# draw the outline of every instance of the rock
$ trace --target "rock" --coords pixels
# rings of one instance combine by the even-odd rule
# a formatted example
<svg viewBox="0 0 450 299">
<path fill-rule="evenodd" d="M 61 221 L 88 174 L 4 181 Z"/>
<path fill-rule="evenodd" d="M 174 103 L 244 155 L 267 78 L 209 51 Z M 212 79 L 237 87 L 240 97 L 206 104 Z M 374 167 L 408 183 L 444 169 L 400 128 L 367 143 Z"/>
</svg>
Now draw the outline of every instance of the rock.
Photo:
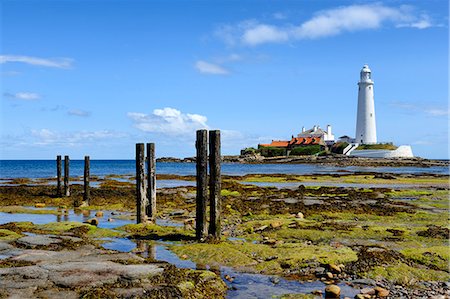
<svg viewBox="0 0 450 299">
<path fill-rule="evenodd" d="M 91 225 L 97 226 L 99 222 L 98 219 L 94 218 L 90 219 L 83 223 L 87 223 Z"/>
<path fill-rule="evenodd" d="M 114 222 L 115 220 L 111 218 L 107 218 L 109 219 L 106 221 L 110 222 Z"/>
<path fill-rule="evenodd" d="M 304 216 L 302 212 L 298 212 L 295 217 L 298 219 L 304 219 Z"/>
<path fill-rule="evenodd" d="M 195 218 L 189 218 L 184 220 L 184 224 L 186 225 L 190 224 L 188 225 L 194 225 L 195 223 Z"/>
<path fill-rule="evenodd" d="M 122 213 L 113 211 L 112 213 L 111 211 L 111 215 L 122 215 L 120 214 Z"/>
<path fill-rule="evenodd" d="M 258 227 L 254 229 L 255 232 L 259 232 L 263 231 L 269 227 L 267 225 L 263 225 L 263 226 Z"/>
<path fill-rule="evenodd" d="M 182 257 L 180 258 L 184 259 L 188 259 L 188 255 L 184 254 L 180 256 Z"/>
<path fill-rule="evenodd" d="M 333 279 L 333 274 L 330 272 L 326 272 L 326 277 L 330 279 Z"/>
<path fill-rule="evenodd" d="M 95 215 L 97 217 L 103 217 L 103 212 L 101 211 L 97 211 Z"/>
<path fill-rule="evenodd" d="M 235 281 L 234 280 L 234 278 L 227 274 L 223 277 L 228 281 L 231 282 Z"/>
<path fill-rule="evenodd" d="M 354 299 L 365 299 L 365 296 L 362 294 L 359 294 L 355 295 Z"/>
<path fill-rule="evenodd" d="M 324 271 L 325 273 L 325 268 L 321 267 L 317 267 L 315 270 L 315 274 L 316 276 L 320 276 L 323 275 Z"/>
<path fill-rule="evenodd" d="M 360 293 L 364 295 L 365 294 L 371 295 L 375 295 L 375 289 L 367 287 L 368 288 L 364 288 L 360 290 Z"/>
<path fill-rule="evenodd" d="M 37 208 L 42 208 L 46 206 L 46 204 L 44 203 L 36 203 L 35 206 Z"/>
<path fill-rule="evenodd" d="M 60 243 L 62 240 L 56 237 L 45 235 L 36 235 L 34 236 L 26 236 L 19 239 L 16 241 L 19 243 L 29 247 L 42 246 L 48 246 L 52 244 Z"/>
<path fill-rule="evenodd" d="M 267 239 L 269 240 L 265 240 L 261 243 L 263 244 L 268 245 L 274 245 L 278 242 L 274 239 Z"/>
<path fill-rule="evenodd" d="M 187 214 L 187 211 L 182 209 L 177 209 L 179 210 L 175 210 L 169 213 L 169 216 L 181 216 L 185 214 L 186 212 Z"/>
<path fill-rule="evenodd" d="M 338 298 L 340 297 L 340 293 L 341 291 L 339 286 L 331 284 L 333 285 L 328 285 L 325 289 L 325 297 L 328 298 Z"/>
<path fill-rule="evenodd" d="M 341 268 L 337 265 L 333 264 L 329 264 L 328 266 L 331 272 L 336 273 L 340 273 L 342 272 Z"/>
<path fill-rule="evenodd" d="M 381 287 L 378 286 L 374 288 L 375 292 L 375 294 L 379 297 L 387 297 L 389 294 L 389 290 L 387 290 Z"/>
<path fill-rule="evenodd" d="M 317 296 L 322 296 L 323 292 L 322 290 L 315 290 L 310 293 Z"/>
<path fill-rule="evenodd" d="M 277 228 L 281 228 L 282 224 L 280 221 L 275 221 L 271 223 L 270 224 L 271 228 L 275 229 Z"/>
<path fill-rule="evenodd" d="M 88 210 L 82 210 L 82 215 L 87 217 L 90 216 L 90 211 Z"/>
<path fill-rule="evenodd" d="M 270 280 L 273 284 L 278 284 L 280 282 L 280 278 L 275 276 L 276 277 L 271 277 Z"/>
</svg>

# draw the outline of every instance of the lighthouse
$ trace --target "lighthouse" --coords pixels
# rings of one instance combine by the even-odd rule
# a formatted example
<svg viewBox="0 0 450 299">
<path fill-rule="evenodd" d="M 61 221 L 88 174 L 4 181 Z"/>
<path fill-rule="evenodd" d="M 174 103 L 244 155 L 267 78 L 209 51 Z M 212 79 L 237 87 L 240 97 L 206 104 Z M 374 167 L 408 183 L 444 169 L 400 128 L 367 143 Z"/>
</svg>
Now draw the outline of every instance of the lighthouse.
<svg viewBox="0 0 450 299">
<path fill-rule="evenodd" d="M 359 88 L 358 95 L 358 104 L 357 113 L 356 132 L 355 139 L 356 143 L 363 144 L 373 144 L 377 143 L 376 130 L 375 113 L 374 100 L 374 96 L 373 87 L 374 83 L 371 78 L 371 71 L 368 66 L 369 65 L 364 65 L 360 73 L 360 80 L 358 83 Z"/>
</svg>

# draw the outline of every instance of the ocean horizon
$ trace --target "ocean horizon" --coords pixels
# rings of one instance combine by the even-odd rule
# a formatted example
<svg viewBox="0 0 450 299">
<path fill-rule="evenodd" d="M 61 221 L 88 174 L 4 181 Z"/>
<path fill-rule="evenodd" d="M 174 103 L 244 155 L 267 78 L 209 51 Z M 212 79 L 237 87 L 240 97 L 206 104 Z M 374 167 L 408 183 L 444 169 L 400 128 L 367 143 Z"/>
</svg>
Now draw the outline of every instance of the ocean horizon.
<svg viewBox="0 0 450 299">
<path fill-rule="evenodd" d="M 423 173 L 448 175 L 450 172 L 448 167 L 444 166 L 420 167 L 415 166 L 387 167 L 337 166 L 314 164 L 252 164 L 230 163 L 222 163 L 222 175 L 270 174 L 291 174 L 295 175 L 316 174 L 330 174 L 352 172 L 404 173 L 418 174 Z M 56 160 L 0 160 L 0 179 L 19 178 L 49 178 L 56 177 Z M 122 175 L 135 175 L 135 160 L 130 159 L 116 160 L 100 159 L 90 160 L 90 176 Z M 196 163 L 174 162 L 156 162 L 156 174 L 168 174 L 185 176 L 196 174 Z M 75 159 L 70 161 L 70 176 L 74 177 L 83 176 L 84 168 L 84 160 Z"/>
</svg>

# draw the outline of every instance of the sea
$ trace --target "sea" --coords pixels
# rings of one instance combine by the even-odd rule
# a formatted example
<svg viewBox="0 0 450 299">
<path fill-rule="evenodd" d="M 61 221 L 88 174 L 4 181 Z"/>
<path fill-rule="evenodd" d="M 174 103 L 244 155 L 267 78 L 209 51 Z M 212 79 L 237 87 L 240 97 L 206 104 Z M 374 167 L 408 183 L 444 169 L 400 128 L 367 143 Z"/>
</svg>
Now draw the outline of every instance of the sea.
<svg viewBox="0 0 450 299">
<path fill-rule="evenodd" d="M 223 163 L 221 169 L 222 175 L 268 174 L 296 174 L 300 175 L 309 174 L 330 174 L 364 172 L 377 172 L 381 173 L 438 174 L 448 175 L 450 173 L 449 168 L 444 166 L 422 167 L 372 167 L 350 166 L 333 166 L 313 164 L 255 164 Z M 0 160 L 0 179 L 19 178 L 51 178 L 56 177 L 56 160 Z M 100 177 L 108 175 L 135 175 L 135 160 L 90 160 L 90 175 Z M 191 175 L 195 175 L 196 171 L 196 163 L 167 162 L 156 162 L 156 174 Z M 74 177 L 83 175 L 84 169 L 84 160 L 70 160 L 70 176 Z"/>
</svg>

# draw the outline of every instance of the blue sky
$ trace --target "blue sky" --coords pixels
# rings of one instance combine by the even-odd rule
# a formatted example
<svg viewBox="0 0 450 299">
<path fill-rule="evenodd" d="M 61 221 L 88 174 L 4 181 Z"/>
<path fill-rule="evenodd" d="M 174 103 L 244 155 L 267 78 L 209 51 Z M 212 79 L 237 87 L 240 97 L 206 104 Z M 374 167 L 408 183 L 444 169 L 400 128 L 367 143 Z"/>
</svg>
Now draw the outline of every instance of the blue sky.
<svg viewBox="0 0 450 299">
<path fill-rule="evenodd" d="M 288 139 L 305 127 L 332 125 L 336 136 L 355 134 L 358 78 L 363 64 L 369 64 L 374 82 L 378 141 L 391 141 L 398 145 L 411 144 L 416 155 L 428 158 L 448 158 L 448 1 L 255 1 L 45 1 L 18 1 L 4 0 L 1 4 L 1 159 L 52 159 L 58 154 L 68 154 L 74 159 L 89 155 L 94 159 L 129 159 L 134 157 L 134 142 L 156 142 L 157 156 L 185 157 L 195 155 L 194 140 L 196 129 L 205 128 L 222 130 L 222 153 L 237 154 L 241 148 L 269 142 L 273 139 Z"/>
</svg>

